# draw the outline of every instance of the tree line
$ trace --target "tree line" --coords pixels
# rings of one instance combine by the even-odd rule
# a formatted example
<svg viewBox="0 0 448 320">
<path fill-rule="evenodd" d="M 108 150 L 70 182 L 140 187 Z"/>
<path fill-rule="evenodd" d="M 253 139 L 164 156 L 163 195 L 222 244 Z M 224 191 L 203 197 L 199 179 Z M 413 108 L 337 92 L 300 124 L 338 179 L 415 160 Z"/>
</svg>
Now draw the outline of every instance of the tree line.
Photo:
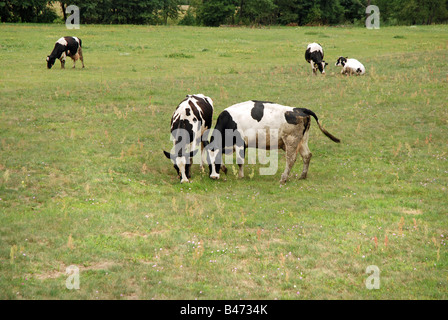
<svg viewBox="0 0 448 320">
<path fill-rule="evenodd" d="M 448 22 L 448 0 L 81 0 L 63 0 L 59 1 L 37 0 L 0 0 L 0 22 L 43 22 L 48 23 L 65 21 L 66 17 L 65 8 L 69 5 L 77 5 L 80 9 L 81 24 L 166 24 L 170 22 L 185 25 L 219 26 L 224 24 L 231 25 L 313 25 L 364 24 L 366 16 L 366 6 L 375 5 L 380 8 L 381 24 L 395 25 L 430 24 Z M 63 20 L 57 14 L 54 8 L 59 8 L 64 14 Z"/>
</svg>

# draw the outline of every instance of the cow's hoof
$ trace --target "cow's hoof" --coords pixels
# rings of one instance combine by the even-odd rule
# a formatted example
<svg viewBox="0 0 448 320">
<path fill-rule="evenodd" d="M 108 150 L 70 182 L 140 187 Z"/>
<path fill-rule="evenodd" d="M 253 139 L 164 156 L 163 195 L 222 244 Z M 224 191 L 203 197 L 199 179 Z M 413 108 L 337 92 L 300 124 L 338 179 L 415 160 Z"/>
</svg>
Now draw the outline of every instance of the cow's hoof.
<svg viewBox="0 0 448 320">
<path fill-rule="evenodd" d="M 303 172 L 299 178 L 299 180 L 305 180 L 307 178 L 307 174 L 303 174 Z"/>
</svg>

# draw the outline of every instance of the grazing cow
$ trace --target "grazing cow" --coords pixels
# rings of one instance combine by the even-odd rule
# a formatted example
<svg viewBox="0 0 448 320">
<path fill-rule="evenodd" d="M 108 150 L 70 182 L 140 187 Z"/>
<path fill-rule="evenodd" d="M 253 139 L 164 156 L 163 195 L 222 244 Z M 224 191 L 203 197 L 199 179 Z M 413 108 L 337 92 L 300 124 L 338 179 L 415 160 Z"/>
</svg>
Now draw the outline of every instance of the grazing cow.
<svg viewBox="0 0 448 320">
<path fill-rule="evenodd" d="M 342 68 L 341 74 L 352 75 L 364 75 L 366 71 L 364 65 L 357 60 L 355 59 L 348 59 L 348 57 L 341 57 L 343 56 L 339 57 L 335 65 L 336 66 L 341 66 Z"/>
<path fill-rule="evenodd" d="M 286 153 L 286 167 L 280 182 L 285 183 L 296 160 L 297 155 L 299 151 L 304 163 L 301 179 L 306 179 L 310 160 L 312 155 L 308 147 L 309 130 L 311 122 L 310 116 L 314 117 L 321 131 L 333 141 L 339 143 L 339 139 L 333 136 L 322 127 L 315 113 L 310 110 L 302 108 L 294 108 L 273 103 L 253 100 L 234 105 L 224 110 L 219 116 L 210 142 L 206 147 L 207 159 L 210 171 L 210 178 L 219 180 L 219 173 L 222 162 L 223 154 L 234 151 L 236 152 L 236 159 L 239 166 L 239 178 L 244 177 L 243 165 L 247 147 L 252 147 L 269 150 L 274 149 L 283 149 Z"/>
<path fill-rule="evenodd" d="M 64 69 L 65 65 L 66 56 L 69 56 L 74 62 L 73 69 L 75 66 L 76 60 L 80 59 L 82 63 L 82 68 L 84 68 L 83 56 L 82 51 L 82 42 L 80 38 L 74 37 L 62 37 L 56 42 L 53 50 L 50 55 L 46 57 L 47 64 L 47 68 L 51 69 L 54 64 L 56 59 L 59 59 L 61 63 L 61 68 Z"/>
<path fill-rule="evenodd" d="M 171 134 L 174 140 L 174 153 L 164 152 L 165 156 L 172 161 L 182 183 L 188 182 L 191 177 L 191 171 L 192 157 L 199 151 L 195 148 L 202 142 L 202 136 L 207 130 L 211 128 L 213 112 L 213 100 L 209 97 L 199 94 L 194 95 L 188 95 L 179 105 L 176 109 L 171 119 Z"/>
<path fill-rule="evenodd" d="M 305 58 L 307 62 L 311 64 L 313 74 L 316 75 L 317 73 L 317 69 L 323 74 L 325 74 L 325 68 L 328 64 L 323 60 L 324 56 L 324 52 L 323 49 L 320 44 L 316 43 L 312 43 L 308 45 L 308 46 L 305 53 Z"/>
</svg>

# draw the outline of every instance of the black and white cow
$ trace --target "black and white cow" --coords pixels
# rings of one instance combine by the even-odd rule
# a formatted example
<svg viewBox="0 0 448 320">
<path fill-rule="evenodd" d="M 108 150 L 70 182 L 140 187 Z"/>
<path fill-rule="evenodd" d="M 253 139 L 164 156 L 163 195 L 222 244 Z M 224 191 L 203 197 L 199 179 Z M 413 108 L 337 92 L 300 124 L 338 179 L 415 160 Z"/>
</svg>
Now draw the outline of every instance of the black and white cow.
<svg viewBox="0 0 448 320">
<path fill-rule="evenodd" d="M 206 147 L 207 159 L 210 171 L 210 178 L 219 180 L 223 155 L 235 150 L 237 162 L 239 166 L 239 178 L 244 177 L 243 165 L 247 146 L 269 150 L 274 149 L 283 149 L 286 153 L 286 167 L 281 177 L 280 183 L 285 183 L 296 160 L 297 152 L 301 155 L 304 165 L 300 179 L 306 179 L 309 165 L 312 155 L 308 147 L 309 130 L 311 122 L 310 116 L 314 117 L 321 131 L 333 141 L 339 143 L 339 139 L 333 136 L 322 127 L 315 113 L 310 110 L 302 108 L 294 108 L 273 103 L 253 100 L 234 105 L 224 110 L 219 116 L 210 142 Z"/>
<path fill-rule="evenodd" d="M 47 64 L 47 68 L 51 69 L 57 59 L 59 59 L 61 63 L 61 68 L 64 69 L 65 67 L 65 60 L 68 55 L 74 62 L 73 69 L 75 66 L 76 60 L 80 59 L 82 63 L 82 68 L 84 68 L 83 56 L 82 51 L 82 42 L 80 38 L 74 37 L 62 37 L 56 42 L 53 50 L 50 55 L 46 57 Z"/>
<path fill-rule="evenodd" d="M 350 75 L 364 75 L 366 71 L 365 67 L 362 63 L 355 59 L 350 59 L 347 57 L 341 57 L 340 56 L 335 64 L 335 66 L 340 66 L 342 67 L 341 74 Z"/>
<path fill-rule="evenodd" d="M 316 43 L 312 43 L 307 46 L 307 48 L 305 54 L 305 58 L 307 62 L 311 64 L 313 74 L 316 75 L 317 73 L 317 69 L 323 74 L 325 74 L 325 68 L 328 64 L 323 60 L 324 56 L 324 52 L 323 49 L 320 44 Z"/>
<path fill-rule="evenodd" d="M 164 151 L 165 156 L 172 161 L 182 183 L 188 182 L 191 177 L 191 169 L 192 159 L 198 151 L 197 147 L 202 143 L 202 135 L 210 129 L 212 125 L 213 110 L 214 110 L 212 98 L 197 93 L 196 95 L 188 95 L 179 105 L 176 109 L 171 119 L 171 135 L 174 140 L 173 153 Z"/>
</svg>

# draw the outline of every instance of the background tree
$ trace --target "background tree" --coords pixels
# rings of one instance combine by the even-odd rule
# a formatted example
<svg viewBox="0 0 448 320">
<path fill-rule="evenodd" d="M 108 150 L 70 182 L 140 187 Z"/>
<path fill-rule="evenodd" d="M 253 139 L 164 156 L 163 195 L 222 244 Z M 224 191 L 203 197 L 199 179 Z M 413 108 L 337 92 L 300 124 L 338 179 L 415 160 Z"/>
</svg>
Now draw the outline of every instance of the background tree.
<svg viewBox="0 0 448 320">
<path fill-rule="evenodd" d="M 270 24 L 274 23 L 276 19 L 275 15 L 276 5 L 274 4 L 274 0 L 239 0 L 238 15 L 240 22 L 243 22 L 247 24 Z"/>
<path fill-rule="evenodd" d="M 236 4 L 234 0 L 203 0 L 202 4 L 199 4 L 197 11 L 197 17 L 199 22 L 207 26 L 218 26 L 223 24 L 235 15 L 236 8 Z"/>
<path fill-rule="evenodd" d="M 53 22 L 57 17 L 56 13 L 49 7 L 49 0 L 2 0 L 0 3 L 0 16 L 1 22 Z"/>
<path fill-rule="evenodd" d="M 167 25 L 168 23 L 168 18 L 175 20 L 179 17 L 180 7 L 181 1 L 179 0 L 160 0 L 161 2 L 161 8 L 159 13 L 162 18 L 164 24 Z"/>
<path fill-rule="evenodd" d="M 200 24 L 208 26 L 218 26 L 225 23 L 234 23 L 235 17 L 240 23 L 251 24 L 276 24 L 285 25 L 290 24 L 305 25 L 309 24 L 332 25 L 366 19 L 365 8 L 370 4 L 379 6 L 381 16 L 382 25 L 448 23 L 448 0 L 81 0 L 62 0 L 58 1 L 40 0 L 0 0 L 0 16 L 1 22 L 52 22 L 58 18 L 51 5 L 60 5 L 65 21 L 68 16 L 65 11 L 68 5 L 75 4 L 81 9 L 81 23 L 86 24 L 92 23 L 101 24 L 149 24 L 168 23 L 168 19 L 178 19 L 181 4 L 189 4 L 190 7 L 182 20 L 183 24 Z"/>
</svg>

